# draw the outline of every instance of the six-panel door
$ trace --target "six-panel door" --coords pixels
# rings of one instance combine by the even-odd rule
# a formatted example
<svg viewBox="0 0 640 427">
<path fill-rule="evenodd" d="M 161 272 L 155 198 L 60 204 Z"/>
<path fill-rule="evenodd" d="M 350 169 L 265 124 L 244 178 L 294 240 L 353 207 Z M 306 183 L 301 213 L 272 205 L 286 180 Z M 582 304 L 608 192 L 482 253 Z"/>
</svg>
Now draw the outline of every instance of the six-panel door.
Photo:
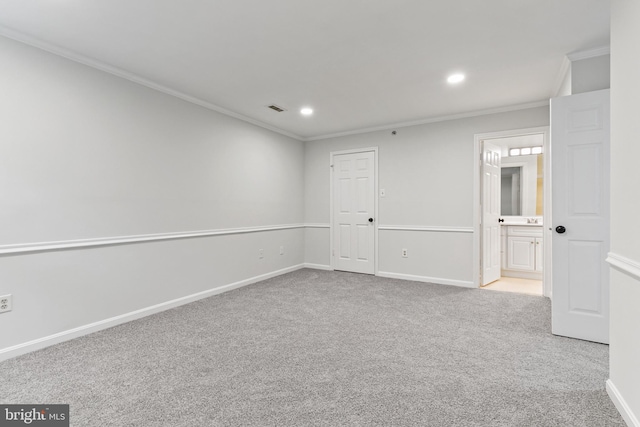
<svg viewBox="0 0 640 427">
<path fill-rule="evenodd" d="M 374 152 L 370 151 L 360 153 L 333 155 L 333 245 L 332 251 L 333 267 L 337 270 L 371 274 L 375 273 L 374 247 L 375 229 L 374 225 L 375 197 Z"/>
<path fill-rule="evenodd" d="M 609 89 L 552 99 L 551 106 L 552 115 L 551 122 L 552 170 L 553 268 L 552 330 L 555 334 L 605 343 L 609 341 L 609 271 L 605 261 L 609 250 L 609 149 L 610 132 L 609 117 Z"/>
</svg>

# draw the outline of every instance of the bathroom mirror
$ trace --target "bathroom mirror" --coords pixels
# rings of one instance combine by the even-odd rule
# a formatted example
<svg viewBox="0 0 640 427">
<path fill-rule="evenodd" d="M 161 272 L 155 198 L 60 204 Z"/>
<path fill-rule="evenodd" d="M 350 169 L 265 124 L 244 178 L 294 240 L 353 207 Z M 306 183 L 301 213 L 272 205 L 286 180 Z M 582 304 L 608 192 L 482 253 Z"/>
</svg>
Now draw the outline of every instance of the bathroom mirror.
<svg viewBox="0 0 640 427">
<path fill-rule="evenodd" d="M 542 190 L 543 186 L 542 181 L 543 174 L 542 169 L 542 154 L 532 155 L 506 157 L 502 157 L 501 174 L 501 215 L 506 216 L 523 216 L 530 217 L 542 215 L 542 205 L 543 197 Z"/>
<path fill-rule="evenodd" d="M 501 167 L 501 215 L 506 216 L 522 216 L 522 200 L 521 195 L 522 191 L 521 187 L 522 167 L 510 166 L 512 167 Z"/>
</svg>

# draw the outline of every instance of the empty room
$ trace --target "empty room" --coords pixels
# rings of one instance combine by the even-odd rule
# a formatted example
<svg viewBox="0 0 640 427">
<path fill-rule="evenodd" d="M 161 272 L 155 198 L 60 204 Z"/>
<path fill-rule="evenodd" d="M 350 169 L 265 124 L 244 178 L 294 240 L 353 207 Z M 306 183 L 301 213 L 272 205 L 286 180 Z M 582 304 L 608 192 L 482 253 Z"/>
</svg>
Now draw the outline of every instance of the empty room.
<svg viewBox="0 0 640 427">
<path fill-rule="evenodd" d="M 640 426 L 640 212 L 638 154 L 640 0 L 341 1 L 244 1 L 0 0 L 0 426 Z"/>
</svg>

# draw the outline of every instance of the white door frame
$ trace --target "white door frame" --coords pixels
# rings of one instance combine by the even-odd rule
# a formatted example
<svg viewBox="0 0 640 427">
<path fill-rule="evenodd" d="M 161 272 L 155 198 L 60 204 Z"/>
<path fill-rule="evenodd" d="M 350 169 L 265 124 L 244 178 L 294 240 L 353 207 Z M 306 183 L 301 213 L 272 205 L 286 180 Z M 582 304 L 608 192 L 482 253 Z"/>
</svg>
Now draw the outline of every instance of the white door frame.
<svg viewBox="0 0 640 427">
<path fill-rule="evenodd" d="M 552 224 L 551 209 L 551 181 L 550 130 L 549 126 L 537 127 L 477 134 L 474 135 L 474 199 L 473 203 L 474 227 L 473 264 L 474 287 L 480 288 L 482 271 L 481 258 L 482 231 L 481 222 L 482 217 L 480 196 L 482 183 L 481 176 L 481 149 L 482 141 L 489 139 L 522 136 L 537 134 L 543 134 L 544 138 L 543 151 L 543 192 L 543 232 L 544 257 L 543 290 L 543 296 L 551 297 L 552 284 L 551 280 L 552 264 L 551 252 L 552 254 L 550 225 Z"/>
<path fill-rule="evenodd" d="M 334 226 L 333 193 L 333 174 L 334 156 L 338 155 L 370 152 L 374 152 L 374 208 L 374 258 L 374 275 L 378 276 L 378 226 L 379 222 L 378 213 L 378 163 L 378 147 L 363 148 L 335 151 L 331 151 L 329 157 L 329 168 L 330 172 L 329 176 L 330 198 L 329 208 L 330 210 L 330 244 L 329 253 L 331 270 L 335 270 L 335 265 L 333 253 L 334 247 Z"/>
</svg>

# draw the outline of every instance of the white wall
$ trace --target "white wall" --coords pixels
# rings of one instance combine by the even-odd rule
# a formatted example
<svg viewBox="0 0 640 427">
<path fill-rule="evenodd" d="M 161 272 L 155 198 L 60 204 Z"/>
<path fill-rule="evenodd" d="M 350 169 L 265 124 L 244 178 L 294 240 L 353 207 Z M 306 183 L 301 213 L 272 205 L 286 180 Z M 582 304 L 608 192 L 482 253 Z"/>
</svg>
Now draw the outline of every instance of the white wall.
<svg viewBox="0 0 640 427">
<path fill-rule="evenodd" d="M 396 136 L 389 130 L 307 142 L 305 154 L 305 222 L 330 224 L 329 202 L 329 152 L 340 150 L 379 146 L 379 188 L 385 190 L 387 196 L 379 199 L 378 226 L 402 226 L 463 228 L 463 232 L 379 230 L 379 271 L 419 279 L 471 286 L 473 281 L 473 212 L 474 178 L 473 174 L 474 134 L 550 125 L 548 106 L 530 109 L 441 122 L 397 129 Z M 320 228 L 306 234 L 307 262 L 329 265 L 329 228 Z M 401 248 L 408 248 L 409 258 L 401 258 Z"/>
<path fill-rule="evenodd" d="M 0 244 L 6 253 L 0 257 L 0 295 L 13 294 L 14 310 L 0 315 L 0 357 L 12 347 L 179 298 L 303 264 L 305 231 L 301 228 L 37 253 L 17 254 L 11 251 L 16 245 L 37 246 L 42 243 L 104 238 L 303 223 L 304 147 L 303 143 L 16 42 L 0 37 L 0 117 L 0 183 L 3 192 L 0 201 Z M 265 258 L 258 259 L 258 248 L 265 249 Z M 285 255 L 279 255 L 279 246 L 285 246 Z"/>
<path fill-rule="evenodd" d="M 637 79 L 640 74 L 640 57 L 638 53 L 638 41 L 640 37 L 640 0 L 613 0 L 612 5 L 611 54 L 611 113 L 612 117 L 611 170 L 611 258 L 619 267 L 611 270 L 610 313 L 610 369 L 609 392 L 629 425 L 640 426 L 640 313 L 640 224 L 638 220 L 640 209 L 640 199 L 638 195 L 640 146 L 637 139 L 640 134 L 640 122 L 638 118 L 638 100 L 640 96 L 640 86 Z"/>
<path fill-rule="evenodd" d="M 571 77 L 570 81 L 571 87 L 571 94 L 575 94 L 605 89 L 610 89 L 610 55 L 601 55 L 599 56 L 573 61 L 571 64 Z"/>
</svg>

